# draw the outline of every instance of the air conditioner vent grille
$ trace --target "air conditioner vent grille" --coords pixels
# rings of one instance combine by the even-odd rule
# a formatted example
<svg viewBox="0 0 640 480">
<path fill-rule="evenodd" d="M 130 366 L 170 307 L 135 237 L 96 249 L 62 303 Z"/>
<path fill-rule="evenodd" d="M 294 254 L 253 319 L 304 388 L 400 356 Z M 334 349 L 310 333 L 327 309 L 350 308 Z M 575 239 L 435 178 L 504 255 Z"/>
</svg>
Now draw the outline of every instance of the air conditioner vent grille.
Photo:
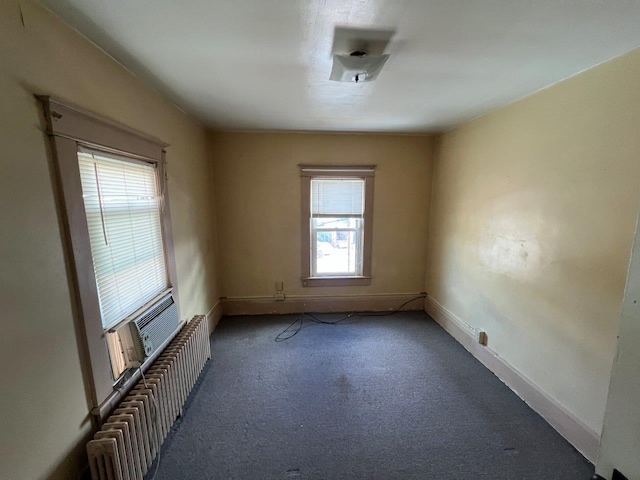
<svg viewBox="0 0 640 480">
<path fill-rule="evenodd" d="M 173 297 L 170 296 L 156 304 L 155 306 L 135 321 L 141 331 L 153 320 L 174 303 Z"/>
<path fill-rule="evenodd" d="M 145 357 L 150 356 L 156 349 L 160 347 L 163 343 L 179 326 L 179 316 L 177 307 L 172 296 L 166 298 L 161 300 L 150 309 L 133 322 L 136 327 L 139 340 Z"/>
</svg>

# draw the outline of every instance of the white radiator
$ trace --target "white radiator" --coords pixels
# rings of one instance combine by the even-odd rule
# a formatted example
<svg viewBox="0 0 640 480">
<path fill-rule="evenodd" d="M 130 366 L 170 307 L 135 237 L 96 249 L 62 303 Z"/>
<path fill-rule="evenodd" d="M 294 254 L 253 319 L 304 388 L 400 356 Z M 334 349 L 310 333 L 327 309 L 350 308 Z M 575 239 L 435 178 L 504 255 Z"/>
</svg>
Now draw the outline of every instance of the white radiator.
<svg viewBox="0 0 640 480">
<path fill-rule="evenodd" d="M 176 418 L 181 414 L 182 407 L 210 355 L 209 335 L 206 317 L 197 316 L 187 323 L 145 373 L 146 383 L 141 380 L 113 412 L 87 446 L 91 475 L 93 480 L 141 480 L 151 465 Z"/>
</svg>

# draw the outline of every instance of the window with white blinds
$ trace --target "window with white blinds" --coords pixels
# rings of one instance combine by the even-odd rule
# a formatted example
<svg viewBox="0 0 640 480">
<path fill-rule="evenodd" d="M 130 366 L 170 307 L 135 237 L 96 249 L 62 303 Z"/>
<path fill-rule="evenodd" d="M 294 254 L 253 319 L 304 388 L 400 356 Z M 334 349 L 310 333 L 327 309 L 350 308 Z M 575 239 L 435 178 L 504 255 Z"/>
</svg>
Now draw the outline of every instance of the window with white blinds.
<svg viewBox="0 0 640 480">
<path fill-rule="evenodd" d="M 148 163 L 82 147 L 77 151 L 95 275 L 98 291 L 103 327 L 108 329 L 125 318 L 162 291 L 168 287 L 161 221 L 162 198 L 155 164 Z"/>
<path fill-rule="evenodd" d="M 356 177 L 341 178 L 337 177 L 316 177 L 311 179 L 311 206 L 310 241 L 311 277 L 361 276 L 363 269 L 363 248 L 365 179 Z"/>
<path fill-rule="evenodd" d="M 299 165 L 301 182 L 301 209 L 302 213 L 301 248 L 301 279 L 303 287 L 316 286 L 364 286 L 372 284 L 371 266 L 373 210 L 373 189 L 375 170 L 375 165 Z"/>
<path fill-rule="evenodd" d="M 364 201 L 365 183 L 364 179 L 354 178 L 345 179 L 335 178 L 313 178 L 311 181 L 311 213 L 314 218 L 325 216 L 340 217 L 362 217 L 364 212 Z"/>
</svg>

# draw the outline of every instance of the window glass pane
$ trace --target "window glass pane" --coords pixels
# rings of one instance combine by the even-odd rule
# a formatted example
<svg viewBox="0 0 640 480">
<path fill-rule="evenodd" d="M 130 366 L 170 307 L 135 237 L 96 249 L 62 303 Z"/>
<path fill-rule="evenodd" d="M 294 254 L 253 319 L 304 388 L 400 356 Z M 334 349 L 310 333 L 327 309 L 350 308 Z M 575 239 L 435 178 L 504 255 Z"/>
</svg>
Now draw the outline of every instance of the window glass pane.
<svg viewBox="0 0 640 480">
<path fill-rule="evenodd" d="M 313 220 L 312 227 L 315 234 L 311 237 L 315 243 L 314 248 L 315 256 L 314 263 L 315 267 L 314 276 L 348 276 L 361 275 L 362 253 L 361 243 L 363 220 L 356 218 L 322 218 Z"/>
<path fill-rule="evenodd" d="M 167 281 L 161 222 L 161 201 L 155 165 L 82 148 L 78 153 L 80 172 L 94 267 L 104 328 L 108 329 L 123 319 L 167 287 Z"/>
</svg>

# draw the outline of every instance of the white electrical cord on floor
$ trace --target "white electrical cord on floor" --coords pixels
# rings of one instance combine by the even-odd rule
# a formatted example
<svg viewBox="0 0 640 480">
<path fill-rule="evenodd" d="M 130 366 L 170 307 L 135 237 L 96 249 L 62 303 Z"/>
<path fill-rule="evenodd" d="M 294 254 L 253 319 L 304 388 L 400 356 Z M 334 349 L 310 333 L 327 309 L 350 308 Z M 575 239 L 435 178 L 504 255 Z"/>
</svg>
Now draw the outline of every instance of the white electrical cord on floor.
<svg viewBox="0 0 640 480">
<path fill-rule="evenodd" d="M 151 392 L 151 397 L 154 407 L 155 419 L 152 418 L 154 428 L 158 441 L 158 450 L 157 461 L 154 473 L 150 480 L 155 480 L 158 470 L 160 462 L 160 458 L 162 443 L 162 436 L 160 431 L 159 422 L 159 409 L 157 401 L 153 392 L 147 385 L 145 375 L 140 365 L 139 370 L 141 374 L 145 388 Z"/>
</svg>

